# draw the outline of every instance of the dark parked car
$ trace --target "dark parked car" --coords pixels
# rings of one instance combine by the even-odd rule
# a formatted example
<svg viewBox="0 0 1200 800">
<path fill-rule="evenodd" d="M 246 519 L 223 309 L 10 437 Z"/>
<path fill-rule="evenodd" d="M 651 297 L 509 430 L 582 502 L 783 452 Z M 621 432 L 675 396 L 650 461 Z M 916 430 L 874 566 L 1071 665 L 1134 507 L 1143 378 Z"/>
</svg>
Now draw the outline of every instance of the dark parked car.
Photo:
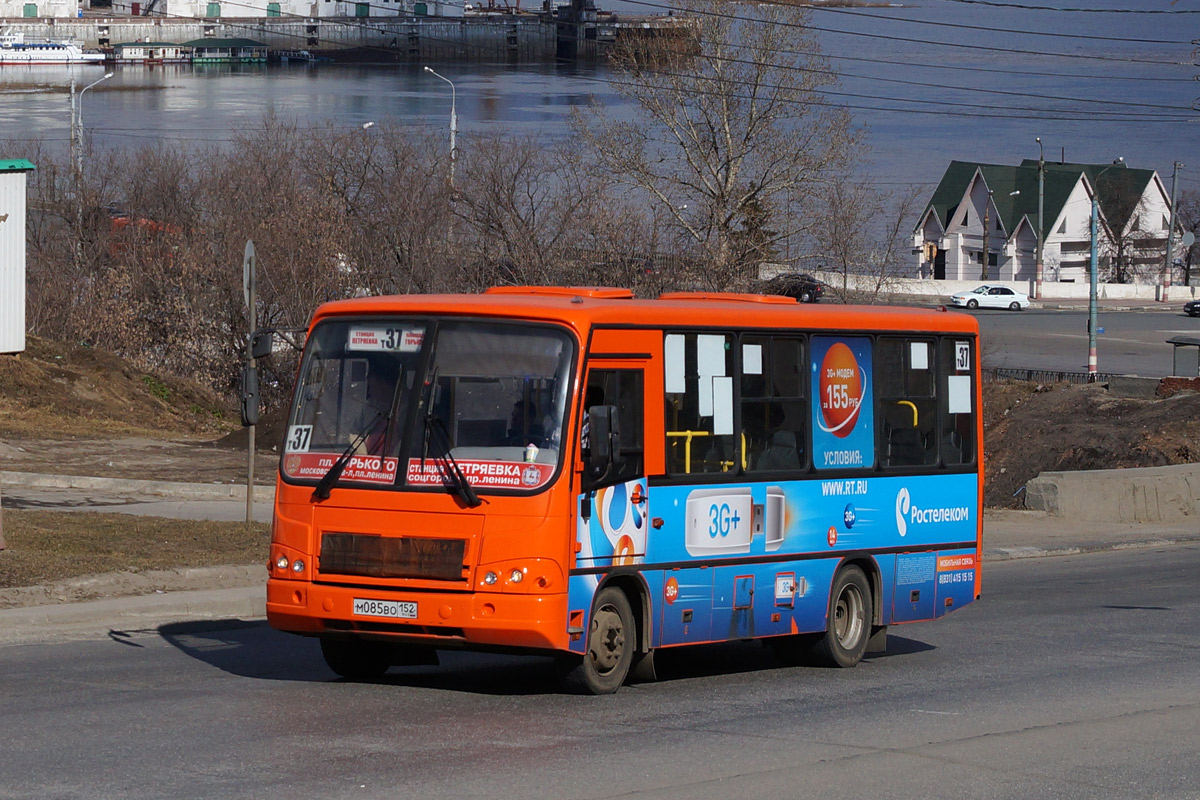
<svg viewBox="0 0 1200 800">
<path fill-rule="evenodd" d="M 765 283 L 762 290 L 764 294 L 776 294 L 788 296 L 804 303 L 813 303 L 818 302 L 824 291 L 824 286 L 820 281 L 810 275 L 802 273 L 794 273 L 776 276 Z"/>
<path fill-rule="evenodd" d="M 1194 300 L 1186 303 L 1185 304 L 1183 309 L 1186 314 L 1190 316 L 1200 316 L 1200 300 Z"/>
</svg>

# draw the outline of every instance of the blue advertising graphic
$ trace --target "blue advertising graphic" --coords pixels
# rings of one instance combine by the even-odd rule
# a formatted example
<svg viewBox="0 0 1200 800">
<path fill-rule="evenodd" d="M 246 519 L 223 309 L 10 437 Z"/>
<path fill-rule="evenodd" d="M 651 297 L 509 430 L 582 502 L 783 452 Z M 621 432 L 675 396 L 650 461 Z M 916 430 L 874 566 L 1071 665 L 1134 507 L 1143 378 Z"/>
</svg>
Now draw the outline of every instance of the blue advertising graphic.
<svg viewBox="0 0 1200 800">
<path fill-rule="evenodd" d="M 641 572 L 655 609 L 652 646 L 776 635 L 824 629 L 830 585 L 842 557 L 848 553 L 872 553 L 880 575 L 882 604 L 879 612 L 882 624 L 935 618 L 974 601 L 978 528 L 978 475 L 968 473 L 771 482 L 720 486 L 657 486 L 649 503 L 642 495 L 646 486 L 635 481 L 599 499 L 589 520 L 580 519 L 579 567 L 611 567 L 645 564 Z M 602 574 L 577 574 L 570 578 L 570 608 L 587 611 Z M 649 526 L 648 505 L 662 526 Z M 570 646 L 580 651 L 582 637 Z"/>
<path fill-rule="evenodd" d="M 812 340 L 811 388 L 812 394 L 814 465 L 818 470 L 869 468 L 874 464 L 874 435 L 871 366 L 872 362 L 872 342 L 867 337 L 849 337 L 841 338 L 814 336 Z"/>
</svg>

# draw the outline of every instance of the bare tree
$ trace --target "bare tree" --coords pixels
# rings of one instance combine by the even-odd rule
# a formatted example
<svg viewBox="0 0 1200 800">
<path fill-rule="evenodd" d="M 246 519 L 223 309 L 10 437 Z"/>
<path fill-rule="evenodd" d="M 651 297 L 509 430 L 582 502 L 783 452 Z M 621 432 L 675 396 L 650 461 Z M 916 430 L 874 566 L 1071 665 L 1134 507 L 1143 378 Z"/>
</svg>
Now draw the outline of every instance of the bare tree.
<svg viewBox="0 0 1200 800">
<path fill-rule="evenodd" d="M 1161 272 L 1166 240 L 1166 231 L 1157 229 L 1157 220 L 1149 220 L 1140 184 L 1124 170 L 1109 170 L 1098 182 L 1105 223 L 1111 236 L 1103 240 L 1102 251 L 1108 264 L 1104 278 L 1117 283 L 1130 283 L 1140 278 L 1153 277 Z"/>
<path fill-rule="evenodd" d="M 829 107 L 820 92 L 835 79 L 807 25 L 810 12 L 798 6 L 731 4 L 718 0 L 681 0 L 677 8 L 694 22 L 687 46 L 670 37 L 624 44 L 615 54 L 619 91 L 636 103 L 637 118 L 631 121 L 614 120 L 598 108 L 574 116 L 577 139 L 592 150 L 601 169 L 648 201 L 656 217 L 670 223 L 681 250 L 697 257 L 703 269 L 682 279 L 711 289 L 744 286 L 754 279 L 756 264 L 777 254 L 780 244 L 804 231 L 815 200 L 844 173 L 860 142 L 846 110 Z"/>
<path fill-rule="evenodd" d="M 909 258 L 910 222 L 918 200 L 918 186 L 897 192 L 879 191 L 870 180 L 847 181 L 830 186 L 815 210 L 810 245 L 811 259 L 818 267 L 839 273 L 842 281 L 833 289 L 842 300 L 882 302 L 896 279 L 905 275 Z M 870 279 L 868 285 L 859 280 L 850 280 L 852 275 Z"/>
</svg>

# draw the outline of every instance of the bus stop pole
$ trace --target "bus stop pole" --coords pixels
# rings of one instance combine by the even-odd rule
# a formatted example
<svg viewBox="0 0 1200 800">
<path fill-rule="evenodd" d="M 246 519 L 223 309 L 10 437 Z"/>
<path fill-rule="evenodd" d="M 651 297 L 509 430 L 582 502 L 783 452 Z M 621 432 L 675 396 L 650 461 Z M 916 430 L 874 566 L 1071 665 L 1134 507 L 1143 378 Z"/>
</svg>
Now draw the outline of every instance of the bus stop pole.
<svg viewBox="0 0 1200 800">
<path fill-rule="evenodd" d="M 253 369 L 255 361 L 252 353 L 254 333 L 256 328 L 256 294 L 255 255 L 253 241 L 247 240 L 244 256 L 244 297 L 248 308 L 249 328 L 246 350 L 246 364 L 247 370 Z M 253 522 L 255 452 L 255 425 L 251 423 L 248 427 L 248 447 L 245 521 L 248 525 Z"/>
</svg>

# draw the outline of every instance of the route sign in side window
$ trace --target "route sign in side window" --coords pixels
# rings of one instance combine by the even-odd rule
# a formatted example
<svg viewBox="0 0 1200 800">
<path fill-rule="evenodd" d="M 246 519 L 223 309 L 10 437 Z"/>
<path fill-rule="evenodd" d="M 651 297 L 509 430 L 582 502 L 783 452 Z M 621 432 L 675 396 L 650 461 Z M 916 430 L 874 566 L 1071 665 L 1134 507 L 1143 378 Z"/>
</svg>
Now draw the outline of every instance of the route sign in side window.
<svg viewBox="0 0 1200 800">
<path fill-rule="evenodd" d="M 943 337 L 939 344 L 939 373 L 940 377 L 939 406 L 940 420 L 939 436 L 942 463 L 948 467 L 973 464 L 976 458 L 975 424 L 978 411 L 975 407 L 973 390 L 974 346 L 971 340 L 953 337 Z"/>
</svg>

